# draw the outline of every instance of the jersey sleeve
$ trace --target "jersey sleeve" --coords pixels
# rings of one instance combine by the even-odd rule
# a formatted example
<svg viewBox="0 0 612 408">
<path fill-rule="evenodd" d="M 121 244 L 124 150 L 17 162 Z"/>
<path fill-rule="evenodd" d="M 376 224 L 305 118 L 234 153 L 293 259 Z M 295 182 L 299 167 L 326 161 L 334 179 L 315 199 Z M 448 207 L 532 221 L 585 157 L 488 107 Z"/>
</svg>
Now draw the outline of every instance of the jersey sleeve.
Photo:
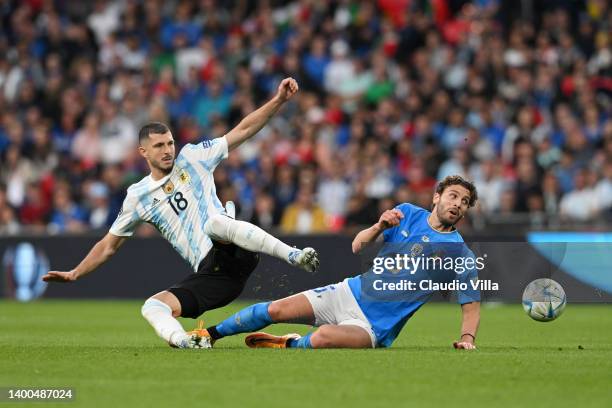
<svg viewBox="0 0 612 408">
<path fill-rule="evenodd" d="M 404 214 L 404 218 L 400 222 L 398 226 L 392 228 L 386 229 L 383 233 L 384 242 L 390 243 L 394 242 L 398 242 L 402 239 L 397 236 L 397 234 L 405 225 L 409 223 L 410 218 L 413 212 L 416 207 L 408 203 L 404 203 L 394 207 Z"/>
<path fill-rule="evenodd" d="M 476 258 L 473 252 L 466 247 L 463 252 L 464 264 L 471 267 L 467 267 L 463 273 L 458 275 L 458 280 L 463 283 L 467 283 L 467 289 L 457 291 L 457 302 L 462 305 L 467 303 L 478 302 L 481 300 L 479 289 L 473 289 L 472 283 L 476 283 L 478 279 L 478 271 L 476 267 Z M 467 260 L 471 258 L 471 262 Z"/>
<path fill-rule="evenodd" d="M 227 158 L 229 153 L 227 140 L 225 136 L 213 139 L 203 141 L 197 145 L 191 144 L 186 145 L 183 149 L 183 153 L 185 157 L 192 160 L 196 160 L 200 162 L 211 171 L 215 169 L 222 160 Z"/>
<path fill-rule="evenodd" d="M 137 199 L 128 192 L 128 194 L 124 200 L 122 206 L 116 219 L 110 228 L 109 232 L 114 235 L 118 236 L 127 237 L 132 236 L 136 227 L 142 222 L 136 210 Z"/>
</svg>

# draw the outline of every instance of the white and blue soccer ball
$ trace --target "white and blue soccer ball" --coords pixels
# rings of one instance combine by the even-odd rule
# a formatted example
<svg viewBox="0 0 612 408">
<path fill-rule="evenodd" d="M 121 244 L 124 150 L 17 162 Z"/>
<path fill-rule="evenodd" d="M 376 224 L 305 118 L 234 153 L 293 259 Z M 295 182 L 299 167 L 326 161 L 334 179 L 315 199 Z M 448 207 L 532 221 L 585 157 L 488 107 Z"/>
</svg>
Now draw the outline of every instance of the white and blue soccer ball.
<svg viewBox="0 0 612 408">
<path fill-rule="evenodd" d="M 548 278 L 542 278 L 535 280 L 528 284 L 523 293 L 522 302 L 524 309 L 531 318 L 538 321 L 545 322 L 554 320 L 562 314 L 565 308 L 567 299 L 563 287 L 557 282 Z"/>
</svg>

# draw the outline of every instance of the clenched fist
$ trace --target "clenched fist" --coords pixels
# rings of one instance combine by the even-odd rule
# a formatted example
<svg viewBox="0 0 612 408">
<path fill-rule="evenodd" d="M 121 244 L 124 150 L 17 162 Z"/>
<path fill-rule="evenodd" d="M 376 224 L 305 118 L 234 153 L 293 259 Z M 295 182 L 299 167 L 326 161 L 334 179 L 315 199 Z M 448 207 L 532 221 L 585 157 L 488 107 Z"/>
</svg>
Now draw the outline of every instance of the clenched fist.
<svg viewBox="0 0 612 408">
<path fill-rule="evenodd" d="M 278 88 L 277 95 L 280 99 L 280 100 L 284 102 L 290 99 L 299 89 L 299 87 L 296 80 L 290 77 L 285 79 L 279 84 Z"/>
<path fill-rule="evenodd" d="M 385 230 L 397 226 L 404 217 L 404 214 L 400 210 L 396 209 L 392 209 L 384 212 L 381 216 L 378 222 L 378 226 L 381 230 Z"/>
</svg>

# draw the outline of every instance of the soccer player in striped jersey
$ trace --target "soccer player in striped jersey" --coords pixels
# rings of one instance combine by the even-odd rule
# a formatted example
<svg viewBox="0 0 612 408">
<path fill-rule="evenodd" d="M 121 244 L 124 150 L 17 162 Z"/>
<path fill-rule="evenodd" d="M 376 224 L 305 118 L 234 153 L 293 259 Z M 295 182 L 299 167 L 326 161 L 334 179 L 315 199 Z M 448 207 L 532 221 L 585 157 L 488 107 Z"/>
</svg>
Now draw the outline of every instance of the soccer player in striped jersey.
<svg viewBox="0 0 612 408">
<path fill-rule="evenodd" d="M 206 311 L 224 306 L 234 300 L 241 293 L 248 278 L 257 265 L 259 251 L 274 256 L 314 273 L 319 263 L 316 251 L 310 247 L 302 250 L 291 247 L 252 224 L 234 219 L 233 204 L 224 209 L 216 194 L 213 172 L 222 159 L 227 158 L 229 150 L 235 148 L 258 132 L 285 102 L 298 91 L 298 84 L 293 78 L 286 78 L 280 84 L 274 98 L 247 116 L 233 129 L 222 137 L 195 145 L 189 144 L 183 147 L 175 158 L 175 141 L 168 127 L 161 123 L 149 123 L 139 131 L 139 151 L 148 163 L 151 173 L 139 182 L 129 187 L 119 215 L 106 236 L 97 243 L 77 267 L 67 272 L 51 271 L 42 278 L 49 282 L 72 282 L 91 272 L 110 258 L 142 221 L 153 225 L 190 265 L 194 272 L 176 285 L 149 298 L 142 307 L 142 314 L 160 336 L 172 346 L 182 348 L 204 348 L 207 344 L 201 344 L 198 337 L 184 331 L 176 317 L 197 317 Z"/>
</svg>

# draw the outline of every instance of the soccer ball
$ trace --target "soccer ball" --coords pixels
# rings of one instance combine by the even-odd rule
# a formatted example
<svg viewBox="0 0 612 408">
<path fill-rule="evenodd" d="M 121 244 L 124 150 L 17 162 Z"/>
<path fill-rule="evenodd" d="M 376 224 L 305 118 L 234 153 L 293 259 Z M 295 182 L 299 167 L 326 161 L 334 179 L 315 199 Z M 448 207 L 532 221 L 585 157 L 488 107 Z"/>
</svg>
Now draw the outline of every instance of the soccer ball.
<svg viewBox="0 0 612 408">
<path fill-rule="evenodd" d="M 528 284 L 523 293 L 522 302 L 524 308 L 526 312 L 532 319 L 543 322 L 553 321 L 562 314 L 566 305 L 566 295 L 561 285 L 557 282 L 551 279 L 545 278 L 535 280 Z"/>
</svg>

